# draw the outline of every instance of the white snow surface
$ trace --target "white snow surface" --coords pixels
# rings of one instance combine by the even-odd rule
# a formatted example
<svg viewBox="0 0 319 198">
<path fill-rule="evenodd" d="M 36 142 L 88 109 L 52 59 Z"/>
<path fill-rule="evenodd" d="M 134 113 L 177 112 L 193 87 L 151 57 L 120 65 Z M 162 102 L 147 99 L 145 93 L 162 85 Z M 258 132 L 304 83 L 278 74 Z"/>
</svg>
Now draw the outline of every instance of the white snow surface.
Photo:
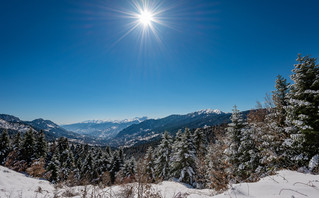
<svg viewBox="0 0 319 198">
<path fill-rule="evenodd" d="M 226 192 L 216 195 L 215 190 L 205 189 L 193 189 L 184 184 L 172 181 L 165 181 L 158 184 L 152 184 L 151 192 L 159 192 L 162 197 L 168 198 L 179 197 L 178 195 L 183 195 L 180 197 L 199 198 L 204 198 L 211 197 L 215 198 L 246 197 L 269 197 L 285 197 L 289 198 L 296 197 L 302 197 L 319 198 L 319 175 L 306 174 L 293 171 L 283 170 L 274 175 L 266 177 L 255 183 L 248 183 L 234 184 Z M 35 198 L 54 197 L 55 194 L 59 197 L 72 197 L 81 198 L 86 188 L 88 198 L 94 193 L 95 197 L 123 197 L 122 193 L 124 188 L 137 187 L 136 183 L 129 184 L 121 186 L 114 186 L 101 189 L 97 187 L 89 186 L 63 187 L 55 189 L 54 185 L 49 183 L 48 181 L 28 177 L 23 174 L 16 172 L 2 166 L 0 166 L 0 198 L 12 197 Z"/>
</svg>

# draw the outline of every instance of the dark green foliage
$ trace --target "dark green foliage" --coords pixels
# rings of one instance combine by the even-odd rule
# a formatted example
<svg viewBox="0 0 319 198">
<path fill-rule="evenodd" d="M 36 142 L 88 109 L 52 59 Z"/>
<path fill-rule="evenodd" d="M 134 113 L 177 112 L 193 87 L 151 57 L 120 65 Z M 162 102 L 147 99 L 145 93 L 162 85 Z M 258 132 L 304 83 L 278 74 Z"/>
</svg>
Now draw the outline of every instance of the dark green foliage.
<svg viewBox="0 0 319 198">
<path fill-rule="evenodd" d="M 50 177 L 48 178 L 50 182 L 55 183 L 59 181 L 59 166 L 58 153 L 54 153 L 52 158 L 48 165 L 47 170 L 50 174 Z"/>
<path fill-rule="evenodd" d="M 144 174 L 146 177 L 148 182 L 154 182 L 155 180 L 155 170 L 154 166 L 155 168 L 154 157 L 154 152 L 152 148 L 153 147 L 149 147 L 146 152 L 144 159 L 145 172 Z"/>
<path fill-rule="evenodd" d="M 286 109 L 285 109 L 287 105 L 287 97 L 289 90 L 289 84 L 285 78 L 280 75 L 277 76 L 275 87 L 277 89 L 271 93 L 273 93 L 272 98 L 273 101 L 275 105 L 276 111 L 276 117 L 278 120 L 277 122 L 281 125 L 279 126 L 284 126 L 284 124 L 286 116 Z"/>
<path fill-rule="evenodd" d="M 172 153 L 172 145 L 173 141 L 171 136 L 169 135 L 167 131 L 163 134 L 162 139 L 160 144 L 157 148 L 157 156 L 155 160 L 155 169 L 156 177 L 163 179 L 169 179 L 171 173 L 170 168 L 170 157 Z"/>
<path fill-rule="evenodd" d="M 205 154 L 207 151 L 206 147 L 207 145 L 207 141 L 206 134 L 204 134 L 204 130 L 199 128 L 195 130 L 193 137 L 194 141 L 194 145 L 196 153 L 197 158 L 203 158 Z"/>
<path fill-rule="evenodd" d="M 41 157 L 45 158 L 47 154 L 47 142 L 46 142 L 44 134 L 42 130 L 41 130 L 40 134 L 38 134 L 36 143 L 35 147 L 36 155 L 37 158 L 41 158 Z"/>
<path fill-rule="evenodd" d="M 228 147 L 225 152 L 226 156 L 226 160 L 232 165 L 234 169 L 238 169 L 240 163 L 239 158 L 240 153 L 238 152 L 241 142 L 242 135 L 242 131 L 246 125 L 242 115 L 237 108 L 235 104 L 231 118 L 232 121 L 227 129 L 228 139 Z"/>
<path fill-rule="evenodd" d="M 177 137 L 174 144 L 175 145 L 174 152 L 172 159 L 171 164 L 172 175 L 176 177 L 179 181 L 187 183 L 192 185 L 195 180 L 195 169 L 196 171 L 195 164 L 196 159 L 195 154 L 195 149 L 192 137 L 190 130 L 186 128 L 180 139 Z"/>
<path fill-rule="evenodd" d="M 29 165 L 35 157 L 35 141 L 34 134 L 31 128 L 29 131 L 28 131 L 24 134 L 24 138 L 21 149 L 21 159 L 26 161 Z"/>
<path fill-rule="evenodd" d="M 302 57 L 299 55 L 297 60 L 299 64 L 295 64 L 291 78 L 295 83 L 291 85 L 291 89 L 289 94 L 288 117 L 288 121 L 297 129 L 297 135 L 299 132 L 304 136 L 304 140 L 300 142 L 303 146 L 302 146 L 305 153 L 310 157 L 318 153 L 319 153 L 319 86 L 319 66 L 316 62 L 316 58 L 312 58 L 308 56 Z"/>
<path fill-rule="evenodd" d="M 13 143 L 13 150 L 17 150 L 16 151 L 20 150 L 22 141 L 21 137 L 21 133 L 19 131 L 14 138 Z"/>
<path fill-rule="evenodd" d="M 0 164 L 1 166 L 4 162 L 11 149 L 10 147 L 10 143 L 7 130 L 5 130 L 1 133 L 0 140 Z"/>
</svg>

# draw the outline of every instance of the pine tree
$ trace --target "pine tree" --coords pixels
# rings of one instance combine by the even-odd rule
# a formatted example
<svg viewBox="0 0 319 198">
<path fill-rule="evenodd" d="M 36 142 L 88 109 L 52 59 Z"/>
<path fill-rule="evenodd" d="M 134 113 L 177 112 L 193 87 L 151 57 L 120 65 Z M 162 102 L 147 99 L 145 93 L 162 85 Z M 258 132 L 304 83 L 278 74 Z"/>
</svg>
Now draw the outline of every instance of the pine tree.
<svg viewBox="0 0 319 198">
<path fill-rule="evenodd" d="M 83 165 L 81 169 L 81 173 L 82 179 L 87 179 L 89 182 L 92 181 L 95 169 L 95 164 L 93 156 L 92 151 L 90 150 L 87 155 L 87 156 L 84 161 L 83 164 Z"/>
<path fill-rule="evenodd" d="M 5 160 L 11 149 L 10 146 L 10 141 L 9 139 L 7 130 L 5 130 L 1 133 L 0 140 L 0 165 L 2 165 L 5 161 Z"/>
<path fill-rule="evenodd" d="M 34 135 L 32 129 L 31 129 L 24 134 L 24 139 L 22 144 L 21 153 L 21 158 L 27 162 L 29 164 L 30 164 L 35 156 L 35 140 Z"/>
<path fill-rule="evenodd" d="M 288 97 L 287 117 L 286 121 L 288 125 L 285 130 L 290 134 L 290 138 L 286 140 L 286 144 L 290 147 L 287 152 L 291 159 L 297 162 L 300 166 L 305 164 L 311 157 L 319 153 L 319 77 L 319 64 L 316 65 L 316 59 L 308 56 L 302 57 L 298 54 L 297 63 L 290 78 L 295 82 L 290 87 L 290 91 Z"/>
<path fill-rule="evenodd" d="M 134 157 L 131 157 L 131 158 L 125 161 L 123 166 L 121 170 L 122 172 L 122 177 L 125 178 L 129 178 L 129 179 L 133 178 L 136 172 L 136 161 Z"/>
<path fill-rule="evenodd" d="M 260 161 L 260 165 L 257 169 L 257 173 L 267 175 L 274 172 L 277 168 L 281 167 L 285 167 L 286 161 L 284 155 L 285 147 L 283 143 L 287 135 L 285 131 L 285 124 L 287 104 L 287 96 L 289 92 L 289 83 L 280 75 L 278 75 L 275 86 L 276 90 L 272 92 L 272 101 L 268 101 L 268 103 L 274 103 L 275 106 L 269 105 L 267 111 L 268 113 L 265 117 L 264 121 L 260 123 L 250 123 L 250 127 L 255 131 L 254 133 L 259 135 L 254 139 L 257 143 L 257 148 L 259 149 Z"/>
<path fill-rule="evenodd" d="M 186 128 L 182 136 L 180 141 L 175 143 L 176 147 L 175 152 L 173 155 L 171 163 L 171 168 L 173 176 L 177 177 L 179 181 L 194 185 L 195 177 L 195 160 L 196 162 L 195 150 L 192 137 L 189 129 Z"/>
<path fill-rule="evenodd" d="M 166 130 L 162 137 L 162 140 L 159 146 L 158 145 L 157 157 L 155 160 L 155 169 L 156 175 L 158 178 L 167 179 L 170 177 L 170 159 L 172 151 L 172 139 L 170 135 L 169 135 L 167 131 Z"/>
<path fill-rule="evenodd" d="M 50 182 L 55 183 L 59 181 L 59 159 L 58 154 L 59 156 L 58 152 L 55 152 L 52 157 L 52 158 L 48 164 L 47 171 L 49 174 L 50 172 L 50 177 L 48 178 Z"/>
<path fill-rule="evenodd" d="M 176 134 L 175 137 L 174 141 L 172 145 L 172 153 L 176 153 L 178 150 L 179 143 L 181 142 L 182 136 L 183 134 L 181 129 L 179 129 Z"/>
<path fill-rule="evenodd" d="M 21 142 L 22 142 L 21 138 L 21 134 L 19 131 L 15 136 L 14 140 L 13 141 L 13 150 L 18 151 L 20 150 L 21 146 Z"/>
<path fill-rule="evenodd" d="M 38 135 L 35 147 L 35 150 L 36 154 L 35 154 L 37 158 L 41 158 L 41 157 L 45 158 L 47 154 L 47 142 L 46 142 L 44 134 L 42 130 L 41 131 L 39 135 Z"/>
<path fill-rule="evenodd" d="M 193 135 L 195 152 L 196 154 L 196 177 L 197 188 L 201 188 L 204 186 L 206 173 L 206 167 L 207 169 L 205 162 L 205 155 L 207 152 L 206 145 L 207 147 L 207 139 L 203 129 L 197 128 L 199 129 L 196 129 Z"/>
<path fill-rule="evenodd" d="M 197 128 L 199 129 L 196 129 L 193 136 L 194 140 L 194 145 L 196 153 L 197 158 L 203 158 L 205 154 L 207 151 L 206 147 L 207 143 L 207 140 L 205 135 L 203 129 Z"/>
<path fill-rule="evenodd" d="M 123 148 L 119 148 L 121 149 L 113 153 L 111 160 L 110 172 L 111 182 L 112 183 L 114 183 L 116 178 L 117 173 L 121 170 L 124 164 L 124 155 Z"/>
<path fill-rule="evenodd" d="M 153 155 L 154 153 L 152 147 L 148 147 L 148 148 L 145 155 L 144 160 L 145 174 L 146 178 L 147 176 L 147 181 L 150 182 L 154 182 L 155 180 L 155 172 L 154 168 L 155 166 L 154 159 L 154 155 Z"/>
<path fill-rule="evenodd" d="M 243 128 L 247 125 L 244 120 L 236 105 L 235 105 L 231 116 L 231 120 L 232 122 L 228 125 L 227 132 L 228 139 L 227 144 L 228 148 L 225 150 L 226 158 L 226 162 L 231 164 L 233 168 L 233 171 L 236 171 L 239 167 L 240 162 L 239 159 L 239 152 L 238 152 L 240 145 L 242 136 L 242 132 Z"/>
<path fill-rule="evenodd" d="M 277 89 L 271 93 L 273 93 L 272 98 L 273 101 L 275 105 L 275 109 L 276 117 L 278 120 L 277 122 L 281 125 L 279 126 L 284 126 L 285 123 L 287 102 L 287 97 L 289 90 L 289 84 L 285 78 L 280 75 L 277 76 L 275 87 Z"/>
<path fill-rule="evenodd" d="M 258 163 L 259 159 L 258 154 L 259 154 L 255 144 L 253 134 L 256 134 L 253 128 L 244 128 L 241 130 L 241 134 L 240 145 L 238 149 L 238 159 L 239 163 L 238 168 L 235 172 L 236 176 L 238 176 L 240 180 L 248 179 L 249 181 L 254 180 L 255 180 L 254 176 L 252 174 L 258 166 L 260 164 Z"/>
</svg>

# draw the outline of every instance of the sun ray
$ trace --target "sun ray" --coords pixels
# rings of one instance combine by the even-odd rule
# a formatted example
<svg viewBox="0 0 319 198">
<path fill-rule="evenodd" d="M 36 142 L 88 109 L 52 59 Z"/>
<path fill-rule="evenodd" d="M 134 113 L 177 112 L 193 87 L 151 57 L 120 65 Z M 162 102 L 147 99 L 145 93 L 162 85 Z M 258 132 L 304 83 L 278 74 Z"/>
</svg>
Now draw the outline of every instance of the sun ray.
<svg viewBox="0 0 319 198">
<path fill-rule="evenodd" d="M 120 14 L 122 18 L 125 18 L 131 21 L 127 23 L 127 31 L 115 42 L 117 43 L 126 37 L 134 31 L 136 31 L 139 36 L 138 40 L 141 42 L 140 47 L 144 46 L 143 42 L 146 43 L 150 41 L 151 37 L 154 37 L 154 40 L 161 44 L 162 40 L 159 33 L 160 31 L 160 26 L 172 28 L 164 21 L 169 19 L 163 16 L 170 8 L 163 6 L 163 2 L 159 1 L 155 2 L 155 1 L 138 0 L 134 0 L 130 2 L 132 10 L 127 11 L 123 10 L 117 10 L 116 12 Z"/>
</svg>

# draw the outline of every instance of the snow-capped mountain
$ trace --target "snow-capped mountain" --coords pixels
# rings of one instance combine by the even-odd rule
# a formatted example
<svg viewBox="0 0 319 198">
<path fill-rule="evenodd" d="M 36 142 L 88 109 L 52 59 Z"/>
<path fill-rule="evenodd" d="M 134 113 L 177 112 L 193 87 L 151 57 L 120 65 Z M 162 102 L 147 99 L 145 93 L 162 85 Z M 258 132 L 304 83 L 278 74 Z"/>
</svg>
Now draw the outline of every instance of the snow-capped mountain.
<svg viewBox="0 0 319 198">
<path fill-rule="evenodd" d="M 207 126 L 213 126 L 222 124 L 230 122 L 231 113 L 226 113 L 221 111 L 217 109 L 214 110 L 210 109 L 206 109 L 182 115 L 172 115 L 159 119 L 149 119 L 137 124 L 132 125 L 124 129 L 117 134 L 109 143 L 110 144 L 116 146 L 120 145 L 131 146 L 143 142 L 153 140 L 160 137 L 161 134 L 167 131 L 174 135 L 179 129 L 190 128 L 190 129 L 201 128 Z M 244 115 L 248 113 L 244 112 Z"/>
<path fill-rule="evenodd" d="M 75 133 L 89 135 L 95 138 L 97 138 L 101 140 L 106 140 L 114 137 L 122 130 L 132 125 L 133 124 L 137 124 L 147 119 L 147 117 L 137 117 L 132 119 L 118 120 L 113 121 L 107 120 L 90 120 L 78 123 L 70 124 L 66 125 L 62 125 L 62 127 L 68 130 L 75 132 Z"/>
</svg>

